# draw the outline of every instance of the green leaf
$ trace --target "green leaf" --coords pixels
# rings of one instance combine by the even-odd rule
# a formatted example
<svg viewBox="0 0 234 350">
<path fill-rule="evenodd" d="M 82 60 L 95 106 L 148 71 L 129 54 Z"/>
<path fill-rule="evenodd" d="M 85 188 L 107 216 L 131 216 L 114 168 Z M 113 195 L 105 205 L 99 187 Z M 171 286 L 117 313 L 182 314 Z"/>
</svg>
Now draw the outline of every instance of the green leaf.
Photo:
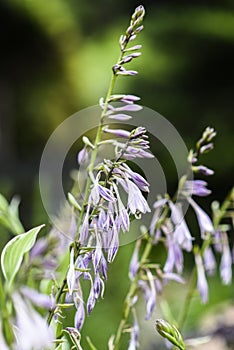
<svg viewBox="0 0 234 350">
<path fill-rule="evenodd" d="M 20 234 L 24 232 L 24 229 L 19 219 L 18 208 L 20 202 L 18 198 L 14 196 L 9 205 L 7 201 L 0 193 L 0 224 L 1 224 L 14 234 Z"/>
<path fill-rule="evenodd" d="M 1 267 L 4 275 L 10 286 L 13 281 L 20 267 L 25 253 L 27 253 L 33 246 L 35 244 L 36 238 L 39 232 L 45 225 L 41 225 L 34 228 L 25 233 L 20 234 L 15 237 L 8 242 L 5 246 L 2 252 L 1 257 Z"/>
</svg>

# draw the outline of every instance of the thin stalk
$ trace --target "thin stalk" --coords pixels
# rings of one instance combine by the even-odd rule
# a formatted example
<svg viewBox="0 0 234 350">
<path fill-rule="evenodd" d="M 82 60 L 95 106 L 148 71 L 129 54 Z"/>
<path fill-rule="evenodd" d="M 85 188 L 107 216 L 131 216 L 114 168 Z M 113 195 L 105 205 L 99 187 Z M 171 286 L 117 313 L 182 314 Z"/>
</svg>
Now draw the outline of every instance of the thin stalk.
<svg viewBox="0 0 234 350">
<path fill-rule="evenodd" d="M 92 173 L 94 169 L 95 163 L 97 157 L 98 147 L 101 140 L 102 133 L 104 120 L 108 107 L 108 102 L 113 92 L 117 76 L 114 72 L 112 76 L 108 91 L 106 96 L 103 110 L 100 117 L 100 120 L 95 140 L 94 145 L 93 151 L 91 157 L 90 164 L 88 168 L 88 171 Z M 79 233 L 79 229 L 81 225 L 83 217 L 85 212 L 85 208 L 87 204 L 88 197 L 90 192 L 90 187 L 92 182 L 90 176 L 88 176 L 85 188 L 85 191 L 81 210 L 78 221 L 77 230 L 77 235 L 76 239 L 78 242 Z M 123 54 L 124 53 L 121 53 L 121 54 L 118 61 L 122 60 Z"/>
<path fill-rule="evenodd" d="M 68 287 L 67 282 L 67 272 L 66 275 L 60 287 L 59 288 L 55 297 L 55 305 L 59 304 L 61 299 L 64 295 L 65 297 L 65 293 Z M 53 317 L 56 311 L 56 307 L 50 311 L 48 315 L 47 322 L 48 326 L 51 324 Z M 80 253 L 80 246 L 74 245 L 75 249 L 74 259 L 75 261 L 78 257 Z"/>
<path fill-rule="evenodd" d="M 137 290 L 138 286 L 138 281 L 140 277 L 141 269 L 141 268 L 146 262 L 151 251 L 152 247 L 152 241 L 149 237 L 148 239 L 142 255 L 139 266 L 138 272 L 131 284 L 128 292 L 125 298 L 124 303 L 123 309 L 122 318 L 118 327 L 114 341 L 114 345 L 113 350 L 118 350 L 123 332 L 125 328 L 129 315 L 129 314 L 131 307 L 132 298 L 135 294 Z"/>
<path fill-rule="evenodd" d="M 13 344 L 15 339 L 14 335 L 10 321 L 10 317 L 9 312 L 7 308 L 6 291 L 5 293 L 4 287 L 2 281 L 2 275 L 0 272 L 0 311 L 2 323 L 0 321 L 0 327 L 2 327 L 2 330 L 5 336 L 6 341 L 8 346 L 9 346 L 9 350 L 12 350 Z"/>
<path fill-rule="evenodd" d="M 190 279 L 189 286 L 185 299 L 184 303 L 179 314 L 178 320 L 177 324 L 180 331 L 181 331 L 184 326 L 187 316 L 191 303 L 194 292 L 196 288 L 196 267 L 194 267 L 192 271 L 191 277 Z M 214 228 L 217 229 L 221 221 L 225 215 L 233 200 L 234 194 L 234 190 L 232 189 L 224 201 L 219 211 L 218 215 L 214 217 Z M 210 235 L 203 243 L 200 251 L 202 256 L 207 248 L 211 245 L 212 241 L 212 236 Z"/>
</svg>

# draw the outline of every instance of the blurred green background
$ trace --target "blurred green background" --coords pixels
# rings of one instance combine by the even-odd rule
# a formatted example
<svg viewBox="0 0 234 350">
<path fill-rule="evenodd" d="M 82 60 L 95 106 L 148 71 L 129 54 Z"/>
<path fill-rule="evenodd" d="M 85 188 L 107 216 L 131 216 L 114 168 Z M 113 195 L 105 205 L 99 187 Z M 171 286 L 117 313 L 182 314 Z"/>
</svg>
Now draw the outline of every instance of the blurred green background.
<svg viewBox="0 0 234 350">
<path fill-rule="evenodd" d="M 41 155 L 46 142 L 53 130 L 66 118 L 83 108 L 96 104 L 101 96 L 105 94 L 111 74 L 111 68 L 118 56 L 118 39 L 129 23 L 129 18 L 135 7 L 141 3 L 135 1 L 79 0 L 1 0 L 0 5 L 0 43 L 1 47 L 0 64 L 0 192 L 10 198 L 15 193 L 19 195 L 22 201 L 20 211 L 23 222 L 27 228 L 48 220 L 41 203 L 38 187 L 38 172 Z M 206 163 L 217 172 L 210 180 L 210 187 L 215 193 L 215 198 L 222 200 L 230 189 L 232 184 L 233 159 L 234 59 L 234 4 L 232 0 L 188 1 L 155 1 L 145 0 L 142 4 L 146 7 L 145 29 L 138 39 L 143 45 L 142 56 L 131 64 L 131 68 L 139 71 L 139 76 L 121 79 L 121 91 L 139 95 L 142 99 L 141 103 L 157 111 L 169 120 L 182 136 L 188 147 L 192 147 L 204 128 L 209 125 L 215 127 L 218 132 L 215 150 L 206 157 Z M 101 322 L 96 310 L 93 318 L 95 338 L 104 338 L 115 329 L 113 325 L 119 318 L 118 309 L 124 295 L 120 290 L 121 283 L 126 289 L 127 277 L 118 273 L 119 265 L 126 275 L 131 247 L 123 247 L 114 269 L 116 278 L 108 283 L 112 286 L 106 308 L 103 303 L 99 312 L 105 316 L 109 314 L 113 319 L 112 323 Z M 107 330 L 104 336 L 100 330 L 96 331 L 100 327 Z M 71 167 L 76 166 L 75 157 L 71 162 Z M 213 197 L 206 202 L 207 207 Z"/>
</svg>

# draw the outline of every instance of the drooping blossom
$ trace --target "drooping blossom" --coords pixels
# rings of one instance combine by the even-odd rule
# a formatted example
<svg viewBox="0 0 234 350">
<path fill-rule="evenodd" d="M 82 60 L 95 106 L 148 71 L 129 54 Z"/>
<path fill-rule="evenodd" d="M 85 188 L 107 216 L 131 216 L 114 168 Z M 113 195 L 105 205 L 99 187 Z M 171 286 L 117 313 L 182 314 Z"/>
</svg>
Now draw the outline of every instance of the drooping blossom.
<svg viewBox="0 0 234 350">
<path fill-rule="evenodd" d="M 227 285 L 231 284 L 232 278 L 232 258 L 229 244 L 227 235 L 224 231 L 222 234 L 222 253 L 220 265 L 220 273 L 222 280 L 225 285 Z"/>
<path fill-rule="evenodd" d="M 214 232 L 214 228 L 211 220 L 209 217 L 202 208 L 198 206 L 198 205 L 192 198 L 188 198 L 188 200 L 190 204 L 193 208 L 196 214 L 198 222 L 200 229 L 202 239 L 205 239 L 207 233 L 212 233 Z"/>
<path fill-rule="evenodd" d="M 206 248 L 203 254 L 204 265 L 205 271 L 206 271 L 208 275 L 213 275 L 215 273 L 216 267 L 216 261 L 211 247 L 207 247 L 209 248 Z"/>
<path fill-rule="evenodd" d="M 130 340 L 128 348 L 128 350 L 136 350 L 139 346 L 139 327 L 135 310 L 136 309 L 132 308 L 133 320 L 133 325 L 131 329 L 131 333 Z"/>
<path fill-rule="evenodd" d="M 21 297 L 19 293 L 14 293 L 13 296 L 14 307 L 16 312 L 16 336 L 17 342 L 14 347 L 14 350 L 29 350 L 36 349 L 34 350 L 49 349 L 53 349 L 54 345 L 52 342 L 54 338 L 54 335 L 51 327 L 48 327 L 46 321 L 32 306 L 32 305 Z"/>
<path fill-rule="evenodd" d="M 201 300 L 202 303 L 204 304 L 208 302 L 208 285 L 207 280 L 205 275 L 205 271 L 203 263 L 202 258 L 199 252 L 195 252 L 195 260 L 197 272 L 197 288 L 200 294 Z"/>
<path fill-rule="evenodd" d="M 187 251 L 191 251 L 192 249 L 192 244 L 193 238 L 184 219 L 184 214 L 183 212 L 180 204 L 175 204 L 171 201 L 169 201 L 169 206 L 171 210 L 171 219 L 175 226 L 174 235 L 174 239 L 181 247 Z"/>
</svg>

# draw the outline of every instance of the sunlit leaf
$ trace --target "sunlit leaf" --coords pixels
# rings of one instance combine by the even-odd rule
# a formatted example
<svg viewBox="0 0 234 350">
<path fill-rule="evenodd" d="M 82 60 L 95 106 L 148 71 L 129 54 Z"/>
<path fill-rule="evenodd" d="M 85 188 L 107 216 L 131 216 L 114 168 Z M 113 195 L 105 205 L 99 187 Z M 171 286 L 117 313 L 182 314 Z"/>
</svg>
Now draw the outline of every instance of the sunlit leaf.
<svg viewBox="0 0 234 350">
<path fill-rule="evenodd" d="M 34 228 L 25 233 L 18 235 L 9 241 L 5 246 L 2 252 L 1 257 L 1 267 L 4 275 L 10 286 L 14 279 L 20 267 L 25 253 L 27 253 L 33 246 L 35 244 L 36 238 L 39 232 L 44 225 L 39 226 Z"/>
</svg>

